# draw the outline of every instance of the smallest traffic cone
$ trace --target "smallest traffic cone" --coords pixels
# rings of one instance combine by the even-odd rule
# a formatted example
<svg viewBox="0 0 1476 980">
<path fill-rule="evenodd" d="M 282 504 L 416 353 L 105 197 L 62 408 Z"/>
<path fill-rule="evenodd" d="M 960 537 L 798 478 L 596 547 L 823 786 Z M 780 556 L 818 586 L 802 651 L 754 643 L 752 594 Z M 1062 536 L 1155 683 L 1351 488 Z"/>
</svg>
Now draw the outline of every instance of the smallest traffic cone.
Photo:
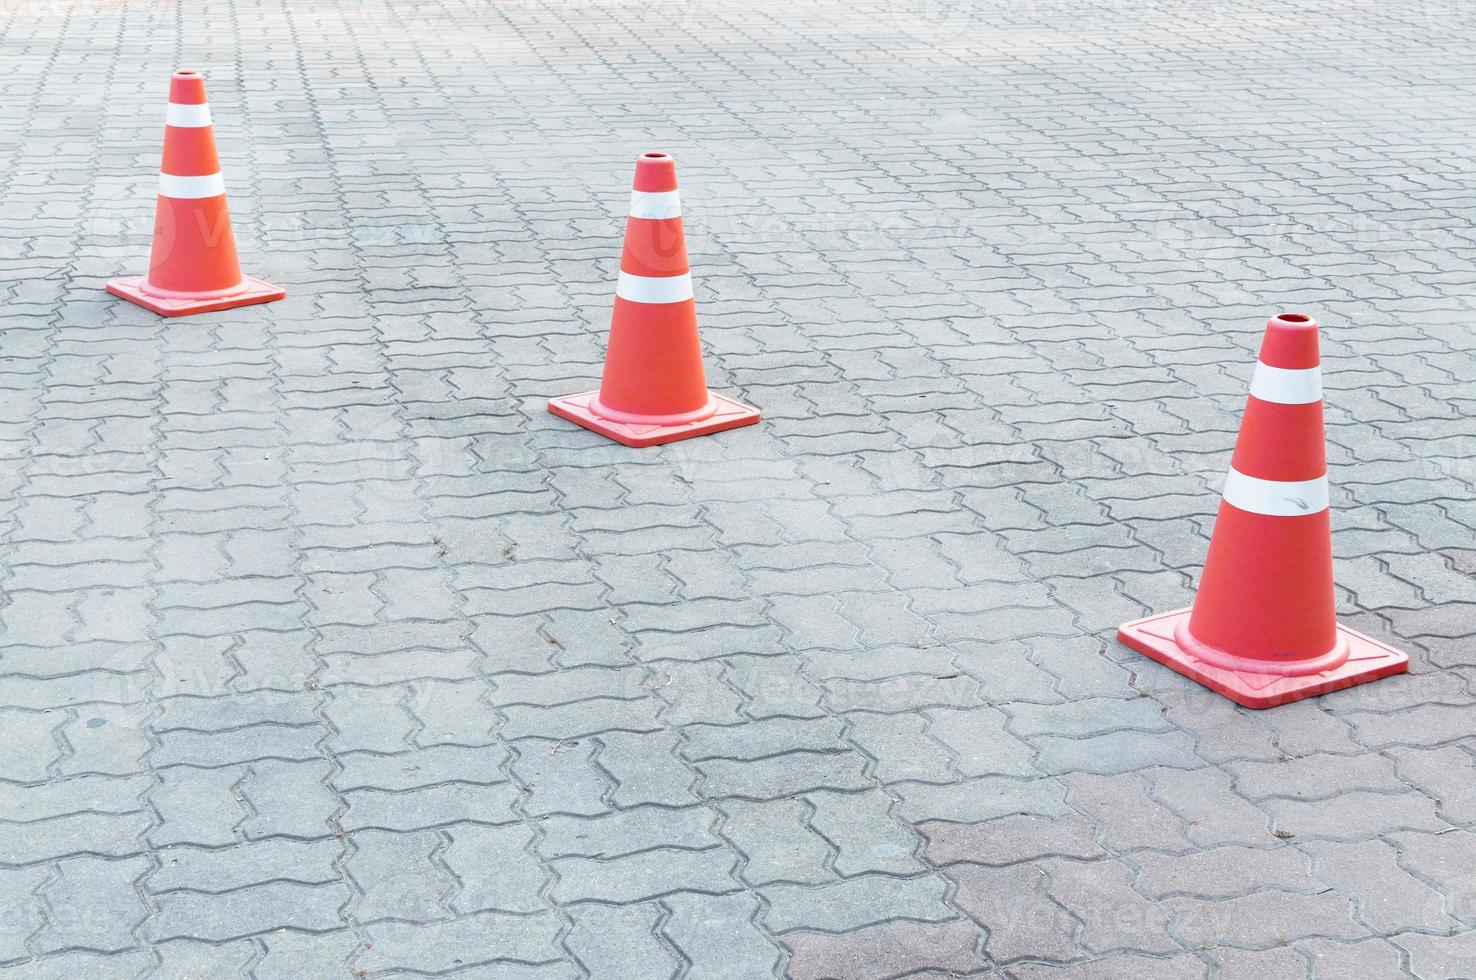
<svg viewBox="0 0 1476 980">
<path fill-rule="evenodd" d="M 1302 313 L 1285 313 L 1268 322 L 1193 608 L 1152 616 L 1122 625 L 1117 635 L 1124 644 L 1244 706 L 1259 710 L 1405 672 L 1408 656 L 1336 621 L 1317 322 Z"/>
<path fill-rule="evenodd" d="M 638 157 L 601 386 L 598 390 L 550 399 L 548 411 L 628 446 L 639 447 L 662 444 L 759 422 L 760 410 L 707 390 L 673 159 L 664 153 L 647 153 Z"/>
<path fill-rule="evenodd" d="M 111 293 L 164 316 L 174 317 L 278 300 L 286 295 L 281 288 L 242 274 L 238 260 L 202 75 L 192 71 L 178 71 L 172 75 L 150 263 L 148 274 L 110 281 L 105 288 Z"/>
</svg>

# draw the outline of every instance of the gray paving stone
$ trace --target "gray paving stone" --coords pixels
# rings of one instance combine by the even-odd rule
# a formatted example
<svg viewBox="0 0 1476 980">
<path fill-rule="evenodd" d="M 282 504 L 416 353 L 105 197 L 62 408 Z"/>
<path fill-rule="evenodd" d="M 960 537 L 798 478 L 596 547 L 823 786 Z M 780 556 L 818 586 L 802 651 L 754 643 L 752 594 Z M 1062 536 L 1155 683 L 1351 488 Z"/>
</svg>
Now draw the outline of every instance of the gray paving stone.
<svg viewBox="0 0 1476 980">
<path fill-rule="evenodd" d="M 930 734 L 953 752 L 955 769 L 965 777 L 995 774 L 1033 777 L 1038 771 L 1033 765 L 1029 746 L 1006 731 L 1007 720 L 1003 714 L 989 709 L 951 708 L 936 708 L 928 713 L 931 719 Z"/>
<path fill-rule="evenodd" d="M 1354 790 L 1334 799 L 1312 803 L 1278 800 L 1265 802 L 1262 806 L 1271 813 L 1278 832 L 1296 837 L 1313 837 L 1347 840 L 1405 830 L 1439 831 L 1449 827 L 1437 816 L 1434 801 L 1418 793 L 1384 794 Z"/>
<path fill-rule="evenodd" d="M 574 902 L 592 900 L 625 904 L 659 897 L 672 891 L 674 882 L 688 883 L 708 893 L 717 894 L 736 890 L 740 885 L 732 875 L 737 856 L 725 847 L 694 851 L 664 847 L 609 859 L 598 859 L 573 856 L 556 859 L 551 863 L 558 877 L 552 893 L 559 902 Z"/>
<path fill-rule="evenodd" d="M 820 752 L 844 750 L 848 745 L 841 737 L 843 723 L 831 717 L 809 718 L 773 717 L 731 727 L 695 725 L 685 729 L 681 755 L 696 762 L 710 759 L 755 760 L 778 755 L 785 752 L 801 750 Z"/>
<path fill-rule="evenodd" d="M 1388 759 L 1375 755 L 1345 756 L 1315 754 L 1298 758 L 1266 763 L 1256 762 L 1230 763 L 1227 767 L 1235 776 L 1237 790 L 1249 799 L 1258 800 L 1273 798 L 1316 800 L 1337 796 L 1353 787 L 1376 792 L 1402 792 L 1407 787 L 1397 778 L 1394 764 Z"/>
<path fill-rule="evenodd" d="M 155 950 L 160 960 L 156 972 L 160 977 L 181 980 L 199 976 L 233 976 L 242 974 L 259 960 L 258 950 L 248 941 L 244 940 L 220 944 L 186 940 L 179 940 L 158 945 Z"/>
<path fill-rule="evenodd" d="M 987 969 L 987 963 L 977 954 L 978 931 L 964 922 L 941 924 L 896 922 L 877 925 L 838 935 L 826 933 L 790 933 L 783 938 L 791 953 L 787 971 L 796 980 L 819 980 L 832 977 L 899 977 L 929 971 L 942 975 L 968 976 Z"/>
<path fill-rule="evenodd" d="M 694 764 L 704 777 L 703 793 L 713 798 L 734 797 L 760 800 L 777 798 L 818 789 L 857 790 L 867 788 L 871 783 L 863 776 L 864 760 L 855 752 L 839 754 L 796 751 L 757 760 L 714 759 Z"/>
<path fill-rule="evenodd" d="M 129 814 L 139 812 L 143 806 L 141 796 L 150 785 L 149 776 L 138 774 L 126 776 L 93 775 L 33 784 L 0 784 L 0 820 L 28 822 L 85 811 L 98 814 Z"/>
<path fill-rule="evenodd" d="M 1190 850 L 1193 846 L 1186 834 L 1186 821 L 1174 811 L 1150 795 L 1148 785 L 1136 773 L 1109 777 L 1081 774 L 1063 778 L 1069 790 L 1068 799 L 1072 806 L 1102 826 L 1102 840 L 1110 847 L 1121 850 L 1144 848 L 1167 850 Z"/>
<path fill-rule="evenodd" d="M 618 980 L 633 976 L 668 978 L 677 976 L 681 965 L 668 949 L 655 936 L 663 913 L 656 907 L 648 904 L 622 907 L 583 905 L 570 912 L 574 925 L 565 941 L 573 955 L 589 967 L 591 977 Z"/>
<path fill-rule="evenodd" d="M 1255 950 L 1243 950 L 1226 947 L 1218 947 L 1210 955 L 1219 964 L 1221 976 L 1236 977 L 1304 977 L 1307 972 L 1307 959 L 1294 948 Z"/>
<path fill-rule="evenodd" d="M 392 755 L 384 755 L 364 752 L 346 753 L 336 756 L 340 768 L 331 777 L 332 786 L 340 791 L 371 788 L 390 790 L 411 789 L 459 779 L 491 783 L 504 779 L 503 768 L 511 754 L 502 745 L 466 746 L 434 746 Z"/>
<path fill-rule="evenodd" d="M 1222 771 L 1211 767 L 1196 770 L 1154 769 L 1145 774 L 1151 783 L 1154 795 L 1177 812 L 1184 821 L 1188 837 L 1203 848 L 1221 844 L 1241 843 L 1253 846 L 1268 846 L 1277 836 L 1271 833 L 1263 811 L 1236 794 L 1234 781 Z"/>
<path fill-rule="evenodd" d="M 45 960 L 14 967 L 3 968 L 5 973 L 15 977 L 63 978 L 84 975 L 106 978 L 121 978 L 138 975 L 139 971 L 150 968 L 150 958 L 142 951 L 108 954 L 77 951 L 69 951 Z"/>
<path fill-rule="evenodd" d="M 938 821 L 921 824 L 917 829 L 927 840 L 925 855 L 929 862 L 941 866 L 957 863 L 970 863 L 1000 866 L 1018 863 L 1044 856 L 1057 855 L 1079 858 L 1092 858 L 1104 853 L 1094 840 L 1094 830 L 1090 823 L 1078 817 L 1051 817 L 1031 815 L 1006 816 L 983 823 L 969 824 Z"/>
<path fill-rule="evenodd" d="M 944 901 L 948 882 L 935 875 L 907 878 L 876 874 L 866 874 L 851 879 L 818 885 L 772 884 L 760 889 L 769 907 L 763 919 L 772 930 L 781 933 L 801 928 L 832 932 L 855 929 L 892 916 L 921 921 L 944 921 L 955 917 Z"/>
<path fill-rule="evenodd" d="M 1049 877 L 1048 894 L 1083 924 L 1076 941 L 1086 950 L 1096 954 L 1124 949 L 1166 954 L 1176 952 L 1180 946 L 1169 933 L 1169 916 L 1161 906 L 1146 899 L 1133 888 L 1133 874 L 1125 865 L 1111 860 L 1083 862 L 1049 858 L 1038 865 Z"/>
<path fill-rule="evenodd" d="M 1438 975 L 1460 976 L 1471 971 L 1476 959 L 1476 933 L 1466 932 L 1457 936 L 1434 936 L 1415 934 L 1401 935 L 1393 938 L 1393 942 L 1409 953 L 1409 970 L 1417 976 Z"/>
<path fill-rule="evenodd" d="M 361 893 L 355 908 L 356 917 L 362 921 L 391 918 L 411 921 L 437 918 L 444 914 L 442 903 L 454 888 L 454 881 L 436 861 L 437 854 L 445 845 L 444 839 L 432 832 L 397 833 L 369 830 L 353 834 L 351 850 L 343 867 Z"/>
<path fill-rule="evenodd" d="M 11 869 L 0 872 L 0 891 L 10 912 L 0 928 L 0 954 L 8 961 L 28 958 L 31 954 L 27 947 L 27 939 L 46 924 L 46 910 L 36 893 L 54 874 L 49 866 L 38 866 L 33 868 Z"/>
<path fill-rule="evenodd" d="M 515 807 L 521 798 L 517 788 L 509 783 L 487 785 L 467 783 L 447 782 L 438 785 L 393 792 L 369 789 L 357 790 L 342 794 L 347 806 L 339 821 L 346 831 L 371 828 L 404 831 L 432 828 L 459 821 L 474 821 L 497 825 L 515 822 L 518 817 Z"/>
<path fill-rule="evenodd" d="M 991 868 L 980 866 L 956 866 L 947 873 L 957 886 L 952 903 L 989 931 L 985 951 L 996 962 L 1004 963 L 1028 957 L 1059 961 L 1078 959 L 1087 955 L 1071 941 L 1078 924 L 1067 911 L 1050 899 L 1047 893 L 1048 880 L 1041 869 L 1030 863 L 1004 868 Z"/>
<path fill-rule="evenodd" d="M 952 785 L 940 786 L 917 783 L 900 784 L 890 789 L 901 798 L 897 812 L 907 820 L 917 822 L 936 819 L 962 822 L 987 820 L 1017 814 L 1061 815 L 1067 812 L 1063 786 L 1051 780 L 1020 781 L 1001 777 L 984 777 Z"/>
<path fill-rule="evenodd" d="M 1298 946 L 1313 962 L 1316 977 L 1327 977 L 1331 980 L 1353 980 L 1358 977 L 1393 978 L 1405 976 L 1401 966 L 1399 950 L 1390 942 L 1378 938 L 1355 942 L 1343 942 L 1313 939 L 1300 942 Z"/>
<path fill-rule="evenodd" d="M 558 917 L 549 911 L 526 917 L 493 912 L 481 912 L 451 921 L 430 923 L 385 922 L 377 924 L 372 931 L 373 942 L 357 955 L 356 961 L 365 971 L 426 970 L 445 972 L 455 968 L 503 962 L 510 975 L 559 960 L 557 937 L 560 924 Z"/>
<path fill-rule="evenodd" d="M 1084 772 L 1108 774 L 1131 772 L 1155 765 L 1196 768 L 1205 764 L 1194 752 L 1193 740 L 1179 731 L 1156 732 L 1118 731 L 1081 738 L 1062 738 L 1051 736 L 1038 736 L 1030 741 L 1039 748 L 1036 763 L 1046 773 Z"/>
<path fill-rule="evenodd" d="M 537 852 L 550 858 L 574 855 L 597 858 L 618 856 L 667 845 L 688 849 L 702 849 L 720 844 L 715 828 L 718 818 L 709 808 L 697 806 L 675 809 L 652 805 L 590 817 L 556 814 L 540 819 Z"/>
<path fill-rule="evenodd" d="M 159 851 L 160 867 L 146 878 L 149 892 L 160 893 L 178 889 L 217 893 L 269 881 L 288 881 L 306 884 L 322 884 L 339 880 L 340 874 L 336 864 L 343 852 L 343 844 L 330 838 L 313 841 L 299 841 L 286 838 L 276 838 L 215 849 L 180 845 Z"/>
<path fill-rule="evenodd" d="M 517 912 L 533 912 L 545 907 L 541 896 L 549 875 L 532 854 L 530 848 L 535 834 L 526 826 L 493 827 L 477 825 L 463 825 L 447 829 L 450 843 L 436 855 L 459 885 L 449 899 L 441 900 L 457 911 L 465 913 L 486 910 Z"/>
<path fill-rule="evenodd" d="M 211 894 L 182 891 L 172 892 L 157 898 L 157 913 L 144 926 L 156 942 L 180 937 L 219 941 L 248 936 L 288 927 L 319 931 L 335 928 L 340 924 L 339 909 L 349 898 L 349 889 L 343 884 L 306 885 L 289 882 L 269 882 L 219 894 Z"/>
<path fill-rule="evenodd" d="M 1397 716 L 1361 714 L 1353 716 L 1358 740 L 1370 748 L 1382 748 L 1396 745 L 1433 746 L 1455 741 L 1469 733 L 1459 730 L 1461 721 L 1468 712 L 1469 708 L 1437 704 L 1427 704 L 1402 712 Z"/>
<path fill-rule="evenodd" d="M 738 688 L 727 682 L 728 665 L 719 662 L 691 663 L 663 662 L 657 669 L 657 677 L 645 685 L 669 705 L 661 715 L 667 723 L 673 725 L 707 724 L 734 725 L 745 720 L 742 710 L 744 698 Z"/>
<path fill-rule="evenodd" d="M 576 739 L 599 732 L 618 729 L 639 732 L 655 730 L 661 726 L 658 717 L 663 704 L 657 699 L 628 700 L 613 698 L 598 698 L 554 707 L 515 705 L 501 709 L 506 720 L 501 730 L 507 738 Z"/>
<path fill-rule="evenodd" d="M 1182 897 L 1167 899 L 1165 904 L 1173 915 L 1178 934 L 1193 943 L 1203 945 L 1219 944 L 1263 948 L 1283 945 L 1289 941 L 1305 937 L 1338 937 L 1354 939 L 1368 935 L 1367 930 L 1355 921 L 1353 906 L 1347 899 L 1330 891 L 1308 896 L 1268 890 L 1233 899 L 1204 900 Z"/>
<path fill-rule="evenodd" d="M 676 733 L 666 732 L 644 733 L 612 732 L 601 737 L 602 750 L 599 755 L 599 765 L 616 784 L 609 798 L 617 805 L 624 807 L 652 804 L 674 807 L 698 803 L 699 799 L 694 790 L 698 774 L 682 762 L 677 755 L 681 742 Z"/>
<path fill-rule="evenodd" d="M 7 731 L 14 731 L 14 739 L 6 739 L 6 747 L 0 754 L 0 774 L 11 780 L 40 780 L 48 775 L 48 767 L 60 757 L 62 750 L 56 742 L 54 733 L 66 719 L 40 713 L 11 711 L 5 711 L 3 720 Z"/>
<path fill-rule="evenodd" d="M 331 767 L 325 762 L 289 763 L 266 760 L 244 768 L 240 782 L 233 787 L 233 793 L 239 797 L 239 805 L 249 807 L 250 812 L 239 825 L 239 831 L 247 837 L 262 838 L 280 834 L 303 838 L 316 838 L 331 830 L 331 822 L 344 808 L 343 800 L 327 788 Z"/>
<path fill-rule="evenodd" d="M 1455 930 L 1461 926 L 1446 913 L 1444 895 L 1399 867 L 1397 849 L 1384 841 L 1365 841 L 1351 844 L 1315 840 L 1303 846 L 1315 860 L 1318 873 L 1345 894 L 1353 898 L 1358 907 L 1359 918 L 1378 934 L 1389 934 L 1404 927 L 1443 932 Z"/>
<path fill-rule="evenodd" d="M 147 869 L 147 859 L 139 858 L 118 861 L 89 857 L 80 857 L 59 862 L 53 868 L 53 874 L 35 893 L 47 910 L 46 923 L 28 940 L 33 949 L 41 953 L 74 948 L 85 948 L 98 951 L 118 951 L 135 946 L 133 932 L 148 917 L 148 910 L 134 886 Z"/>
<path fill-rule="evenodd" d="M 1169 730 L 1171 726 L 1164 718 L 1158 702 L 1145 698 L 1123 701 L 1087 697 L 1059 705 L 1038 705 L 1025 703 L 1011 706 L 1010 730 L 1020 737 L 1051 735 L 1082 737 L 1128 729 L 1153 732 Z"/>
<path fill-rule="evenodd" d="M 239 840 L 238 827 L 249 815 L 242 802 L 239 786 L 247 773 L 238 768 L 200 769 L 177 767 L 160 773 L 158 784 L 149 795 L 149 801 L 160 816 L 160 826 L 150 828 L 149 839 L 158 847 L 180 842 L 205 845 L 233 844 Z"/>
<path fill-rule="evenodd" d="M 758 885 L 779 881 L 810 883 L 831 880 L 836 876 L 831 867 L 836 849 L 810 825 L 813 808 L 802 799 L 790 798 L 761 802 L 725 799 L 719 806 L 725 815 L 721 833 L 745 857 L 739 875 L 747 884 Z"/>
<path fill-rule="evenodd" d="M 955 754 L 927 733 L 929 719 L 920 713 L 885 714 L 869 712 L 852 712 L 844 716 L 852 740 L 874 759 L 873 772 L 878 779 L 888 784 L 904 780 L 941 783 L 956 778 Z"/>
<path fill-rule="evenodd" d="M 741 893 L 717 896 L 694 893 L 682 893 L 667 897 L 663 902 L 669 913 L 661 932 L 687 960 L 689 973 L 728 980 L 773 974 L 783 951 L 754 924 L 758 913 L 757 901 L 752 895 Z M 721 945 L 710 942 L 713 935 L 722 935 Z"/>
<path fill-rule="evenodd" d="M 1237 896 L 1266 887 L 1297 892 L 1314 892 L 1322 890 L 1323 884 L 1311 875 L 1306 857 L 1291 847 L 1283 846 L 1267 849 L 1233 845 L 1184 854 L 1139 853 L 1133 859 L 1139 871 L 1134 882 L 1146 893 L 1160 897 L 1179 894 L 1208 898 Z"/>
<path fill-rule="evenodd" d="M 1043 980 L 1054 977 L 1080 977 L 1086 980 L 1106 980 L 1117 977 L 1129 976 L 1146 980 L 1200 980 L 1211 976 L 1211 967 L 1187 953 L 1171 957 L 1152 957 L 1136 953 L 1122 953 L 1107 956 L 1093 961 L 1067 965 L 1023 964 L 1010 967 L 1005 973 L 1013 980 Z M 1267 976 L 1262 971 L 1256 976 Z"/>
<path fill-rule="evenodd" d="M 917 836 L 891 815 L 893 800 L 880 790 L 859 793 L 815 792 L 806 797 L 813 809 L 809 824 L 836 848 L 833 866 L 841 876 L 852 877 L 868 871 L 903 874 L 924 870 L 924 866 L 914 855 L 919 843 Z"/>
<path fill-rule="evenodd" d="M 199 732 L 181 729 L 160 733 L 155 740 L 151 756 L 155 765 L 166 766 L 183 763 L 214 767 L 264 759 L 298 762 L 314 760 L 321 757 L 316 745 L 325 733 L 317 726 L 289 726 L 268 723 L 222 732 Z"/>
</svg>

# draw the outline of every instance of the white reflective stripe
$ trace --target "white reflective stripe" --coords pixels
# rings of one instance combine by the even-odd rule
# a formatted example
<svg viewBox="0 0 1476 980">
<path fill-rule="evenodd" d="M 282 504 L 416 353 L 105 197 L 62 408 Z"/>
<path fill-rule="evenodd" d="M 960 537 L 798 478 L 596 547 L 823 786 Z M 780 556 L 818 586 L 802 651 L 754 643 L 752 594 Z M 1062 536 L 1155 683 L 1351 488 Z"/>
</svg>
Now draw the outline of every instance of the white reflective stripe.
<svg viewBox="0 0 1476 980">
<path fill-rule="evenodd" d="M 170 126 L 190 128 L 208 127 L 212 124 L 210 111 L 208 103 L 194 104 L 181 104 L 169 103 L 167 107 L 166 124 Z"/>
<path fill-rule="evenodd" d="M 1273 367 L 1258 361 L 1255 368 L 1249 392 L 1260 400 L 1282 404 L 1307 404 L 1322 401 L 1320 368 L 1300 369 L 1286 369 Z"/>
<path fill-rule="evenodd" d="M 1223 495 L 1225 501 L 1244 511 L 1270 516 L 1302 516 L 1315 514 L 1327 509 L 1329 505 L 1329 493 L 1326 475 L 1307 481 L 1279 481 L 1263 480 L 1245 475 L 1232 467 L 1227 474 Z"/>
<path fill-rule="evenodd" d="M 159 192 L 161 196 L 179 199 L 193 199 L 214 197 L 225 193 L 223 178 L 220 173 L 198 176 L 183 176 L 161 173 L 159 177 Z"/>
<path fill-rule="evenodd" d="M 621 271 L 618 278 L 616 295 L 628 301 L 651 304 L 660 304 L 680 302 L 693 298 L 693 288 L 690 274 L 667 277 L 649 277 L 634 275 Z"/>
<path fill-rule="evenodd" d="M 676 190 L 661 192 L 652 192 L 632 191 L 629 215 L 631 217 L 649 219 L 667 219 L 681 216 L 679 194 Z"/>
</svg>

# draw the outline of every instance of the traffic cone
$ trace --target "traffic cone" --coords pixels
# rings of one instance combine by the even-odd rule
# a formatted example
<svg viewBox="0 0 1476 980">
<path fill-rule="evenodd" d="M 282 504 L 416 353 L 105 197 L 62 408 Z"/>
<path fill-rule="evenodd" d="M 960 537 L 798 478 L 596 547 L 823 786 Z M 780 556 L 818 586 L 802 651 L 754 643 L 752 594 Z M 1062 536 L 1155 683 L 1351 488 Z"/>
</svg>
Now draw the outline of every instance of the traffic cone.
<svg viewBox="0 0 1476 980">
<path fill-rule="evenodd" d="M 1288 312 L 1268 321 L 1194 607 L 1126 623 L 1117 632 L 1121 642 L 1248 708 L 1266 708 L 1405 672 L 1408 656 L 1336 622 L 1317 323 L 1306 315 Z"/>
<path fill-rule="evenodd" d="M 106 284 L 107 291 L 169 318 L 283 299 L 286 292 L 276 286 L 242 274 L 238 261 L 202 75 L 192 71 L 178 71 L 172 75 L 150 265 L 147 275 L 114 280 Z"/>
<path fill-rule="evenodd" d="M 755 423 L 760 419 L 759 410 L 707 390 L 673 160 L 664 153 L 647 153 L 638 157 L 601 386 L 598 390 L 550 399 L 548 411 L 631 447 L 662 444 Z"/>
</svg>

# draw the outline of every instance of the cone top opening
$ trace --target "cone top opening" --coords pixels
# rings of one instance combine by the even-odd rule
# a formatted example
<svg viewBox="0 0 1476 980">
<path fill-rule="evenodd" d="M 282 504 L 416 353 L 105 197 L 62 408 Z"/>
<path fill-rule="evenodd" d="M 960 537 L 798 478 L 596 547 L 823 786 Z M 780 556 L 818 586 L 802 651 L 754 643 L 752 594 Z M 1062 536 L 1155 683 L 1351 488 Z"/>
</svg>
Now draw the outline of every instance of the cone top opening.
<svg viewBox="0 0 1476 980">
<path fill-rule="evenodd" d="M 676 190 L 677 184 L 674 160 L 667 154 L 660 152 L 647 152 L 637 157 L 633 186 L 634 190 L 644 192 L 662 192 Z"/>
<path fill-rule="evenodd" d="M 169 101 L 175 104 L 202 104 L 207 102 L 203 77 L 200 73 L 190 70 L 180 70 L 172 74 Z"/>
<path fill-rule="evenodd" d="M 1274 315 L 1268 322 L 1259 357 L 1260 361 L 1272 367 L 1287 369 L 1309 369 L 1320 365 L 1318 334 L 1318 325 L 1312 317 L 1304 313 L 1291 312 Z"/>
</svg>

